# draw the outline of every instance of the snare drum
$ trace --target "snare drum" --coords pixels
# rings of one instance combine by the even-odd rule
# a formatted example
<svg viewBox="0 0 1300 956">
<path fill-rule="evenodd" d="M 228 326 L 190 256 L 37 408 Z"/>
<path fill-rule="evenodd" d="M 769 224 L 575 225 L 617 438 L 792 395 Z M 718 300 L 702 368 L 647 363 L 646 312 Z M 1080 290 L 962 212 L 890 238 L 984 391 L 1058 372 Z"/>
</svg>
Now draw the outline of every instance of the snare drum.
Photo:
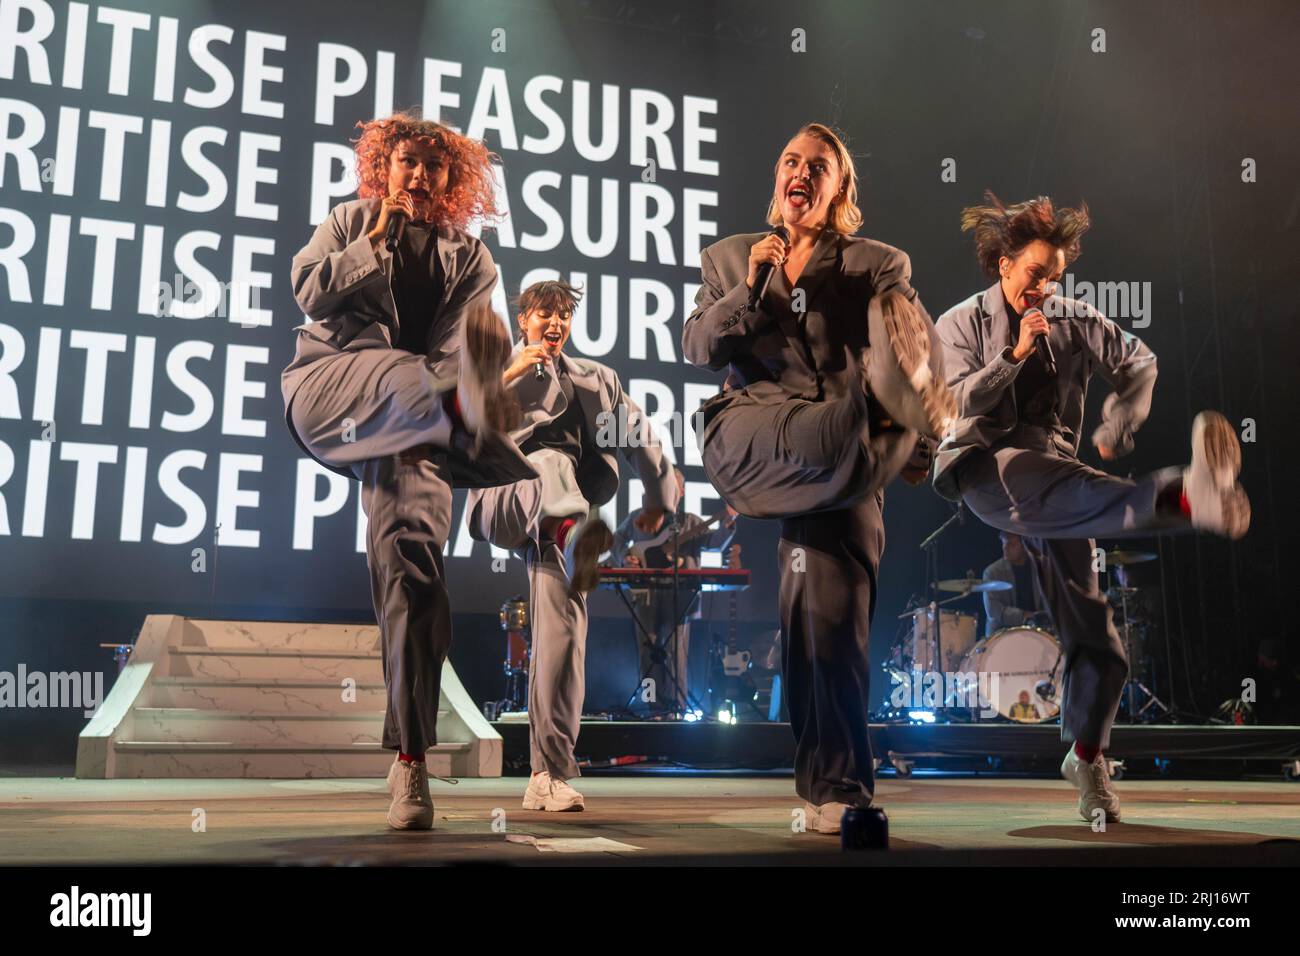
<svg viewBox="0 0 1300 956">
<path fill-rule="evenodd" d="M 976 616 L 948 610 L 939 611 L 939 636 L 943 666 L 935 666 L 934 631 L 934 613 L 928 605 L 912 611 L 912 630 L 905 640 L 902 650 L 903 660 L 899 662 L 903 672 L 914 671 L 931 672 L 935 671 L 956 672 L 964 657 L 975 644 L 978 632 Z"/>
<path fill-rule="evenodd" d="M 516 671 L 526 673 L 529 667 L 531 637 L 530 630 L 529 601 L 517 596 L 506 601 L 500 608 L 499 616 L 502 629 L 507 632 L 507 647 L 505 665 L 507 676 Z"/>
<path fill-rule="evenodd" d="M 1022 626 L 1001 629 L 970 650 L 961 661 L 961 672 L 990 675 L 984 681 L 990 704 L 1004 717 L 1022 722 L 1037 722 L 1052 719 L 1058 715 L 1060 707 L 1061 676 L 1065 662 L 1057 640 L 1046 630 Z M 1023 707 L 1013 712 L 1022 691 L 1028 692 L 1030 713 L 1023 713 Z M 1046 699 L 1037 692 L 1040 684 L 1051 684 L 1052 691 Z"/>
</svg>

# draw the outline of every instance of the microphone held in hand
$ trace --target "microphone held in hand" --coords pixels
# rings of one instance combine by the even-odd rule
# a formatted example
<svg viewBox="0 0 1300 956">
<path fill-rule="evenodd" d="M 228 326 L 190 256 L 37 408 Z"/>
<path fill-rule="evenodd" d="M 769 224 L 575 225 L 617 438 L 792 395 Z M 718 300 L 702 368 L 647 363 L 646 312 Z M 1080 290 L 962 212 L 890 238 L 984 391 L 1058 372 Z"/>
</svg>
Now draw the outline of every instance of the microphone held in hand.
<svg viewBox="0 0 1300 956">
<path fill-rule="evenodd" d="M 540 381 L 544 381 L 547 377 L 545 367 L 545 363 L 539 361 L 534 363 L 533 367 L 535 380 Z M 541 340 L 539 339 L 535 341 L 529 340 L 529 346 L 540 344 Z"/>
<path fill-rule="evenodd" d="M 770 263 L 764 263 L 757 268 L 755 280 L 750 290 L 747 306 L 750 312 L 757 311 L 758 304 L 766 293 L 774 272 L 774 265 Z M 789 243 L 789 235 L 784 226 L 778 226 L 772 230 L 771 234 L 779 236 L 784 242 Z"/>
<path fill-rule="evenodd" d="M 1047 334 L 1034 338 L 1034 347 L 1048 374 L 1054 378 L 1057 374 L 1057 367 L 1052 349 Z M 1040 309 L 1036 308 L 1028 309 L 1023 318 L 1027 318 L 1035 313 L 1042 314 Z"/>
<path fill-rule="evenodd" d="M 386 249 L 391 253 L 395 252 L 406 224 L 406 214 L 399 209 L 395 208 L 390 211 L 385 237 Z"/>
</svg>

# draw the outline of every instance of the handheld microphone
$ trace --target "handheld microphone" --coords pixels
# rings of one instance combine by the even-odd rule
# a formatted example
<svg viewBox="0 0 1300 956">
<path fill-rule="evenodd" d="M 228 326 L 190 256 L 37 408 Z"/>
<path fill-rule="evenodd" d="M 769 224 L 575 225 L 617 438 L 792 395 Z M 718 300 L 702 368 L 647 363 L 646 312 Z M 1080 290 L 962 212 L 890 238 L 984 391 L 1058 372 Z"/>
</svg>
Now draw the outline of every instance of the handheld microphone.
<svg viewBox="0 0 1300 956">
<path fill-rule="evenodd" d="M 1047 334 L 1035 337 L 1034 342 L 1036 353 L 1043 363 L 1048 374 L 1054 378 L 1057 374 L 1057 367 L 1052 349 Z M 1035 313 L 1042 314 L 1041 310 L 1035 306 L 1027 310 L 1022 318 L 1027 318 Z"/>
<path fill-rule="evenodd" d="M 748 310 L 752 312 L 757 311 L 758 303 L 765 295 L 774 273 L 774 264 L 765 262 L 759 266 L 754 283 L 750 290 L 747 306 Z M 781 237 L 784 242 L 789 243 L 789 235 L 784 226 L 778 226 L 772 230 L 771 234 Z"/>
<path fill-rule="evenodd" d="M 546 380 L 547 376 L 544 363 L 539 361 L 534 363 L 533 367 L 535 380 L 540 381 Z M 536 341 L 530 340 L 528 344 L 533 345 L 539 344 L 540 339 Z"/>
<path fill-rule="evenodd" d="M 406 222 L 406 216 L 404 212 L 395 209 L 390 212 L 385 238 L 386 249 L 391 253 L 395 252 L 399 241 L 404 230 Z"/>
</svg>

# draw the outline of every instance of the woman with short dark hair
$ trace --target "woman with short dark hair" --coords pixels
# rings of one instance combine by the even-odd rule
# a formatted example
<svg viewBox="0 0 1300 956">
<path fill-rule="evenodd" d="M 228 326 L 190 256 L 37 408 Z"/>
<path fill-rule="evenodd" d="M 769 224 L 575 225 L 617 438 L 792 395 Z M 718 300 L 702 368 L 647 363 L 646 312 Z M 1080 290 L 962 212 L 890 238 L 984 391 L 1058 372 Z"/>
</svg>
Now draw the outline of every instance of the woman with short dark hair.
<svg viewBox="0 0 1300 956">
<path fill-rule="evenodd" d="M 1120 820 L 1119 799 L 1111 787 L 1104 754 L 1127 674 L 1127 660 L 1093 561 L 1094 539 L 1200 528 L 1234 539 L 1243 536 L 1250 522 L 1249 502 L 1236 479 L 1241 460 L 1239 441 L 1229 422 L 1218 412 L 1201 412 L 1192 424 L 1192 465 L 1150 473 L 1132 481 L 1086 466 L 1078 457 L 1088 384 L 1095 371 L 1114 387 L 1091 439 L 1101 458 L 1108 461 L 1132 451 L 1134 434 L 1148 417 L 1156 375 L 1156 357 L 1146 345 L 1089 305 L 1057 296 L 1053 285 L 1081 252 L 1081 238 L 1091 224 L 1087 207 L 1060 208 L 1045 195 L 1007 207 L 990 192 L 986 204 L 964 209 L 961 228 L 974 233 L 977 259 L 995 283 L 942 315 L 936 325 L 944 346 L 948 383 L 957 398 L 960 417 L 938 451 L 934 484 L 945 497 L 962 500 L 991 527 L 1021 536 L 1038 570 L 1038 578 L 1065 650 L 1061 739 L 1073 743 L 1060 771 L 1080 789 L 1079 812 L 1087 822 Z"/>
</svg>

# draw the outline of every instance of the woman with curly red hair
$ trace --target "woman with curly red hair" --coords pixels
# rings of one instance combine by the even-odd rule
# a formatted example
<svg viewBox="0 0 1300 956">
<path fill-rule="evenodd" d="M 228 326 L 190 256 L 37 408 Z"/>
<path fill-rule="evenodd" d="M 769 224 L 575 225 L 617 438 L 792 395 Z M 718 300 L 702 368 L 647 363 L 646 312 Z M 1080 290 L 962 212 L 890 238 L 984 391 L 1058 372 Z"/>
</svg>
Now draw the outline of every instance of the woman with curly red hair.
<svg viewBox="0 0 1300 956">
<path fill-rule="evenodd" d="M 465 231 L 471 220 L 496 218 L 489 150 L 441 125 L 402 113 L 361 124 L 356 146 L 359 198 L 336 205 L 293 261 L 291 278 L 296 300 L 311 321 L 297 328 L 296 356 L 281 376 L 287 423 L 298 445 L 325 467 L 361 481 L 373 604 L 381 630 L 387 703 L 382 745 L 399 753 L 387 778 L 393 798 L 387 820 L 393 828 L 430 828 L 434 819 L 424 755 L 436 739 L 440 676 L 451 641 L 451 620 L 442 555 L 450 528 L 453 487 L 493 487 L 537 475 L 506 433 L 518 423 L 519 409 L 501 381 L 512 348 L 507 329 L 487 305 L 498 274 L 485 244 Z M 389 226 L 396 223 L 397 239 L 389 249 Z"/>
</svg>

